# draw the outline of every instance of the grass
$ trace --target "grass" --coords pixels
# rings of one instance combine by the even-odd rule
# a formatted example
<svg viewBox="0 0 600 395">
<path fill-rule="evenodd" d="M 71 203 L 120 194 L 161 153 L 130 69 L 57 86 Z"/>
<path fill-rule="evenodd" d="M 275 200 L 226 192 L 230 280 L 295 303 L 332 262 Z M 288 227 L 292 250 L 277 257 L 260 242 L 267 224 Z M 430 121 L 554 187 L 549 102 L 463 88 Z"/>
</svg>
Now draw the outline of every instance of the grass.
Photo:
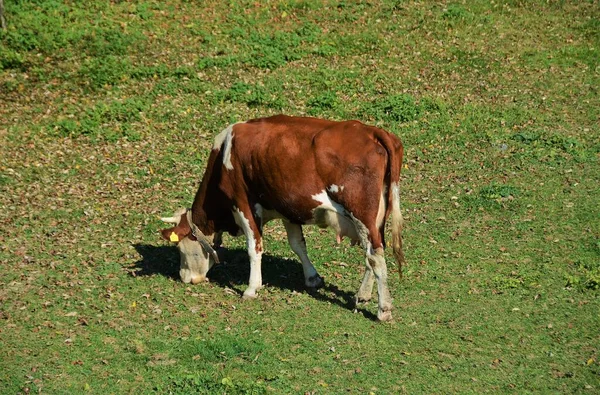
<svg viewBox="0 0 600 395">
<path fill-rule="evenodd" d="M 0 339 L 0 384 L 6 393 L 276 393 L 596 393 L 600 387 L 600 223 L 598 216 L 600 131 L 598 1 L 355 2 L 351 1 L 192 2 L 178 1 L 91 2 L 42 0 L 5 2 L 8 29 L 0 32 Z M 243 240 L 227 237 L 226 265 L 213 268 L 209 285 L 189 286 L 179 282 L 177 250 L 158 239 L 159 217 L 191 203 L 215 135 L 229 123 L 281 112 L 338 119 L 360 119 L 399 135 L 407 148 L 402 184 L 407 264 L 402 282 L 391 273 L 395 320 L 384 325 L 374 322 L 374 302 L 353 313 L 352 298 L 363 272 L 361 251 L 345 243 L 338 246 L 328 231 L 305 228 L 309 254 L 328 285 L 316 293 L 305 292 L 300 264 L 288 246 L 281 223 L 267 226 L 263 272 L 266 286 L 256 301 L 244 302 L 239 297 L 247 283 L 249 269 Z"/>
</svg>

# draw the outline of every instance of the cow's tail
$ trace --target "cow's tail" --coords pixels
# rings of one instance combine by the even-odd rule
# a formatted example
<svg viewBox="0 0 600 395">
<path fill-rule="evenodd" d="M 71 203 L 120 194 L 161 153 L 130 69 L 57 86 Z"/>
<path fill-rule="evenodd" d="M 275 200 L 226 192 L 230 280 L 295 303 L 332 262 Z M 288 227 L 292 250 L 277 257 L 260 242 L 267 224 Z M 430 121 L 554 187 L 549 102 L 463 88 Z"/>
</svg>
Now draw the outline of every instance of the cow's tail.
<svg viewBox="0 0 600 395">
<path fill-rule="evenodd" d="M 405 262 L 405 260 L 402 243 L 402 239 L 403 219 L 400 204 L 398 181 L 393 181 L 391 184 L 392 203 L 391 216 L 392 246 L 393 254 L 398 265 L 399 278 L 402 279 L 402 267 Z"/>
<path fill-rule="evenodd" d="M 399 185 L 403 154 L 403 147 L 401 142 L 396 136 L 386 133 L 385 145 L 388 155 L 389 187 L 388 192 L 391 196 L 388 197 L 388 201 L 391 206 L 391 216 L 392 248 L 394 257 L 398 265 L 399 276 L 402 280 L 402 267 L 405 263 L 405 259 L 403 251 L 402 239 L 403 219 L 400 204 L 400 196 Z"/>
</svg>

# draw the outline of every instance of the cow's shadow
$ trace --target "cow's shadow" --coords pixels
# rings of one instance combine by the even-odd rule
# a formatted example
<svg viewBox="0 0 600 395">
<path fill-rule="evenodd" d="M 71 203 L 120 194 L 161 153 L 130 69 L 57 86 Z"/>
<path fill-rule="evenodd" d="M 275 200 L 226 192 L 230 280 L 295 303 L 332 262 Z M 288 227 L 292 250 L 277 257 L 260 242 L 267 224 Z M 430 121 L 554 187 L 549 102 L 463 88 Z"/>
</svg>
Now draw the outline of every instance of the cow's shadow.
<svg viewBox="0 0 600 395">
<path fill-rule="evenodd" d="M 350 310 L 355 310 L 370 319 L 376 320 L 376 316 L 369 311 L 359 306 L 355 308 L 354 293 L 343 290 L 326 281 L 324 286 L 320 289 L 309 289 L 304 284 L 304 277 L 301 264 L 298 260 L 284 258 L 264 253 L 262 259 L 262 274 L 263 284 L 290 291 L 301 292 L 306 292 L 316 299 L 337 305 Z M 220 248 L 218 252 L 221 263 L 213 266 L 208 274 L 211 283 L 234 290 L 241 296 L 248 283 L 250 269 L 247 251 L 243 249 Z M 156 246 L 145 244 L 134 244 L 134 247 L 141 257 L 135 264 L 131 274 L 137 277 L 144 276 L 161 275 L 179 281 L 179 252 L 175 246 Z"/>
</svg>

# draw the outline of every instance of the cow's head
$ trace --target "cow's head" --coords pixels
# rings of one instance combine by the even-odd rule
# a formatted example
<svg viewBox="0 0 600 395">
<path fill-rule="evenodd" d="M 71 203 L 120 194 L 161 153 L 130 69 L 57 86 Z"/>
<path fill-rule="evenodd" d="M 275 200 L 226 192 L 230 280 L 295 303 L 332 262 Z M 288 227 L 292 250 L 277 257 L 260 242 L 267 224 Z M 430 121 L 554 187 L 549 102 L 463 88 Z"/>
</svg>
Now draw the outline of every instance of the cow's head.
<svg viewBox="0 0 600 395">
<path fill-rule="evenodd" d="M 178 209 L 172 217 L 164 218 L 160 218 L 165 222 L 173 224 L 176 226 L 161 230 L 162 237 L 166 240 L 176 243 L 178 249 L 180 253 L 180 278 L 185 283 L 197 284 L 201 282 L 208 281 L 206 275 L 210 269 L 218 259 L 215 251 L 211 245 L 213 237 L 200 234 L 196 231 L 198 238 L 193 235 L 192 228 L 190 224 L 191 218 L 186 209 Z"/>
</svg>

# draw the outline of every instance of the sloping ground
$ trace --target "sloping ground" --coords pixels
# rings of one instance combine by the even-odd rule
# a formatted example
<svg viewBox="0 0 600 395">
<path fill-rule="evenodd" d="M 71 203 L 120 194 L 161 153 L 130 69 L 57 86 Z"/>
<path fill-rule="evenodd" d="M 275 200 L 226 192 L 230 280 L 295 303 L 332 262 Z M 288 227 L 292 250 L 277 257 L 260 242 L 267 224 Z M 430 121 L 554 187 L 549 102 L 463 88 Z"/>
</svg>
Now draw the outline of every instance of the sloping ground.
<svg viewBox="0 0 600 395">
<path fill-rule="evenodd" d="M 41 1 L 5 3 L 8 29 L 0 32 L 0 323 L 0 384 L 6 392 L 91 393 L 153 392 L 170 393 L 312 393 L 597 392 L 600 388 L 600 228 L 598 200 L 600 183 L 599 6 L 597 1 L 352 2 L 348 1 L 194 2 L 80 2 Z M 278 222 L 268 226 L 263 273 L 267 285 L 257 301 L 243 302 L 238 296 L 247 284 L 249 270 L 243 240 L 227 238 L 227 264 L 211 271 L 211 284 L 190 287 L 177 280 L 177 250 L 159 239 L 160 217 L 191 203 L 215 135 L 231 122 L 279 113 L 362 120 L 400 135 L 407 149 L 402 184 L 407 264 L 402 282 L 391 273 L 396 320 L 386 325 L 373 322 L 376 305 L 367 305 L 353 314 L 352 297 L 360 282 L 363 262 L 362 251 L 345 243 L 339 246 L 330 232 L 306 228 L 309 253 L 328 286 L 312 295 L 304 291 L 300 264 L 286 244 L 284 228 Z"/>
</svg>

